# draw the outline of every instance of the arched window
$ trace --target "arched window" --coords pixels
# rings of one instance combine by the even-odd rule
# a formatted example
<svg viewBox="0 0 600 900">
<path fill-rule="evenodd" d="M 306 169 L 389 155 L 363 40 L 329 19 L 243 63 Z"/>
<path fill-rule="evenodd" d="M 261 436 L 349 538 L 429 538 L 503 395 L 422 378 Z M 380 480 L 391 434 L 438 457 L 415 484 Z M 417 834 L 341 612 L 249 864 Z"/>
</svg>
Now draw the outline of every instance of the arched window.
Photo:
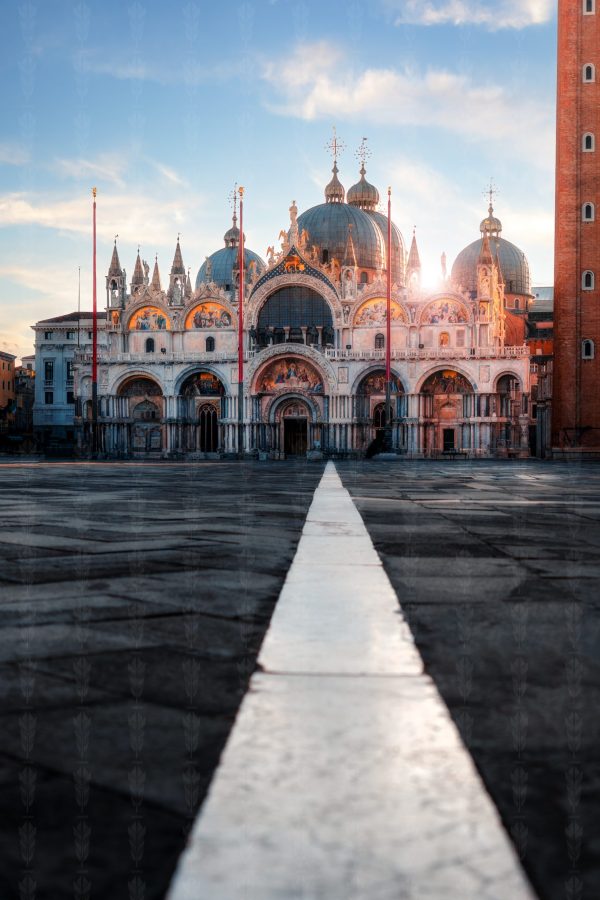
<svg viewBox="0 0 600 900">
<path fill-rule="evenodd" d="M 583 66 L 583 83 L 591 83 L 595 81 L 595 68 L 593 64 L 587 64 Z"/>
<path fill-rule="evenodd" d="M 586 222 L 590 222 L 594 221 L 595 217 L 594 204 L 590 202 L 585 202 L 582 207 L 582 220 Z"/>
<path fill-rule="evenodd" d="M 199 446 L 201 452 L 216 452 L 218 444 L 218 417 L 216 409 L 213 405 L 205 404 L 199 410 Z"/>
<path fill-rule="evenodd" d="M 383 333 L 379 333 L 375 335 L 375 349 L 384 349 L 385 345 L 385 337 Z"/>
<path fill-rule="evenodd" d="M 153 338 L 147 338 L 145 344 L 145 349 L 146 353 L 153 353 L 155 350 L 155 342 Z"/>
<path fill-rule="evenodd" d="M 214 352 L 215 348 L 215 338 L 211 336 L 210 336 L 206 338 L 205 346 L 206 344 L 206 352 Z"/>
<path fill-rule="evenodd" d="M 365 284 L 369 283 L 368 282 L 368 273 L 364 270 L 361 274 L 360 279 L 360 283 Z"/>
<path fill-rule="evenodd" d="M 581 353 L 582 359 L 587 360 L 594 359 L 595 352 L 595 348 L 594 341 L 590 339 L 583 339 L 581 347 Z"/>
<path fill-rule="evenodd" d="M 582 148 L 583 152 L 593 152 L 595 149 L 595 141 L 594 134 L 588 132 L 583 135 L 582 144 Z"/>
<path fill-rule="evenodd" d="M 329 262 L 329 253 L 328 249 L 323 249 L 322 254 L 322 263 L 325 264 Z"/>
<path fill-rule="evenodd" d="M 595 0 L 583 0 L 583 15 L 591 15 L 595 13 Z"/>
<path fill-rule="evenodd" d="M 520 309 L 520 300 L 519 298 L 515 298 L 514 301 L 514 308 L 516 309 Z"/>
<path fill-rule="evenodd" d="M 587 270 L 582 273 L 582 290 L 594 290 L 594 274 L 591 270 Z"/>
</svg>

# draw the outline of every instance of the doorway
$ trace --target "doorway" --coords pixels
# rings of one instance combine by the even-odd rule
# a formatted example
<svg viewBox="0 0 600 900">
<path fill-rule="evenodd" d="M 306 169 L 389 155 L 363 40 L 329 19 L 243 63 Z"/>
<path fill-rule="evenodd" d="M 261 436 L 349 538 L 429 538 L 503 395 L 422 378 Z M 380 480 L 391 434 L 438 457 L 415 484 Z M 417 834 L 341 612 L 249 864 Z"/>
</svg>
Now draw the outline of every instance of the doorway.
<svg viewBox="0 0 600 900">
<path fill-rule="evenodd" d="M 303 417 L 290 416 L 284 418 L 284 452 L 286 456 L 305 456 L 307 451 L 307 419 Z"/>
<path fill-rule="evenodd" d="M 449 452 L 455 450 L 455 430 L 452 428 L 443 428 L 443 452 Z"/>
</svg>

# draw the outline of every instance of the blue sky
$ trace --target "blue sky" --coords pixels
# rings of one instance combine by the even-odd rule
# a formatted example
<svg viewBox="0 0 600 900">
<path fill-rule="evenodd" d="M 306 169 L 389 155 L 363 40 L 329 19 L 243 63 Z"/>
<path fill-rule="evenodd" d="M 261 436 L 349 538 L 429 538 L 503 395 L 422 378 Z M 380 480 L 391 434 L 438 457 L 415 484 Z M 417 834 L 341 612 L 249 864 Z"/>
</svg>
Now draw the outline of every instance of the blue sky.
<svg viewBox="0 0 600 900">
<path fill-rule="evenodd" d="M 0 134 L 0 349 L 19 354 L 32 352 L 32 322 L 77 308 L 78 266 L 81 270 L 82 308 L 91 308 L 91 186 L 98 185 L 98 290 L 101 303 L 113 237 L 117 233 L 121 261 L 131 276 L 138 242 L 149 263 L 157 252 L 163 280 L 168 274 L 179 231 L 185 265 L 195 274 L 206 256 L 220 247 L 231 216 L 228 197 L 236 180 L 246 188 L 245 231 L 248 246 L 262 255 L 289 221 L 288 208 L 293 198 L 301 211 L 321 202 L 332 164 L 325 148 L 334 124 L 346 148 L 339 161 L 340 179 L 347 189 L 358 179 L 357 147 L 366 135 L 371 152 L 366 175 L 384 194 L 388 183 L 393 190 L 393 217 L 408 241 L 415 225 L 427 283 L 435 283 L 443 250 L 451 263 L 460 249 L 475 238 L 487 205 L 482 193 L 492 177 L 499 190 L 494 204 L 506 237 L 527 252 L 535 284 L 552 283 L 554 177 L 555 3 L 550 0 L 346 0 L 265 0 L 261 2 L 78 2 L 5 2 L 0 5 L 0 93 L 3 112 Z"/>
</svg>

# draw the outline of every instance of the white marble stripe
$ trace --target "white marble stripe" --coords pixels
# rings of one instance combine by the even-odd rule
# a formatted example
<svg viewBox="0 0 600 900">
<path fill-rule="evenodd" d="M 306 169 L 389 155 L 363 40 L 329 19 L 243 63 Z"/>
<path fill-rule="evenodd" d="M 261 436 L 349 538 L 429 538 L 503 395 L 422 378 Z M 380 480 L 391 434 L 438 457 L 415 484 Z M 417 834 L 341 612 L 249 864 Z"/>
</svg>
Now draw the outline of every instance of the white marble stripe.
<svg viewBox="0 0 600 900">
<path fill-rule="evenodd" d="M 259 658 L 262 671 L 253 676 L 214 779 L 172 883 L 168 900 L 373 900 L 507 900 L 532 900 L 533 896 L 490 799 L 432 681 L 423 674 L 421 660 L 398 609 L 398 602 L 357 509 L 330 462 L 316 492 Z"/>
</svg>

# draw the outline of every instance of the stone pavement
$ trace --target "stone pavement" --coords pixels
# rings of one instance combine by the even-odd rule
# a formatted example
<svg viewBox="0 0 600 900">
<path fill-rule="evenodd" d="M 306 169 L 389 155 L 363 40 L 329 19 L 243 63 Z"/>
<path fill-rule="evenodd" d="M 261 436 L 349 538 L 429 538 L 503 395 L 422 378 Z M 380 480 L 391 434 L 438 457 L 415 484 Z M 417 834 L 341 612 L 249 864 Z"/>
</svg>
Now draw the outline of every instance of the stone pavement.
<svg viewBox="0 0 600 900">
<path fill-rule="evenodd" d="M 55 464 L 0 466 L 0 594 L 0 692 L 2 736 L 0 740 L 0 898 L 35 897 L 85 896 L 88 881 L 97 897 L 162 898 L 231 726 L 324 467 L 316 463 L 212 463 L 191 464 Z M 600 895 L 600 770 L 598 709 L 600 705 L 600 468 L 546 463 L 368 463 L 335 463 L 359 510 L 399 599 L 429 674 L 445 700 L 542 900 L 596 900 Z"/>
<path fill-rule="evenodd" d="M 188 465 L 84 464 L 0 465 L 0 708 L 0 899 L 91 897 L 129 900 L 162 898 L 233 721 L 277 597 L 290 564 L 322 467 L 302 465 L 271 466 L 214 463 Z"/>
<path fill-rule="evenodd" d="M 259 672 L 253 676 L 208 795 L 174 879 L 168 900 L 230 900 L 233 896 L 251 900 L 331 900 L 337 898 L 367 898 L 371 900 L 417 900 L 458 897 L 462 900 L 534 900 L 509 840 L 436 689 L 425 674 L 407 625 L 399 617 L 396 596 L 353 502 L 330 462 L 311 503 L 306 524 L 259 656 Z"/>
</svg>

